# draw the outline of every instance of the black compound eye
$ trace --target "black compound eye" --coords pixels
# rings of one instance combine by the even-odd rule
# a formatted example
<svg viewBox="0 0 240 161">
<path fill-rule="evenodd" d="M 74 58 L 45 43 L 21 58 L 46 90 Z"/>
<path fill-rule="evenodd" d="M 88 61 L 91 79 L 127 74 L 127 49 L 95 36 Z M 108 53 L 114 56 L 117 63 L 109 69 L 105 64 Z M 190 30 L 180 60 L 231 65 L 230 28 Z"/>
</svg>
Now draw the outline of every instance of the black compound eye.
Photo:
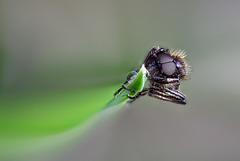
<svg viewBox="0 0 240 161">
<path fill-rule="evenodd" d="M 162 69 L 163 73 L 169 76 L 173 75 L 175 73 L 176 67 L 175 63 L 171 62 L 163 64 L 162 65 Z"/>
<path fill-rule="evenodd" d="M 171 62 L 173 61 L 173 57 L 167 54 L 158 54 L 158 59 L 160 63 L 164 63 Z"/>
</svg>

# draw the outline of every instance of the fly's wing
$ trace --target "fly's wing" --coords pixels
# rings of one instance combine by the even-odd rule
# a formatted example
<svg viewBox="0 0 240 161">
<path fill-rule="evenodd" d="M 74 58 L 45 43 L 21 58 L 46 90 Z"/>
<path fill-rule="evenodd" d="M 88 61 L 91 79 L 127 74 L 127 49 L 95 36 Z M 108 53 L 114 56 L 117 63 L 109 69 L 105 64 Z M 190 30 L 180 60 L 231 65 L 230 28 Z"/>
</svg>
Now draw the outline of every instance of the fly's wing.
<svg viewBox="0 0 240 161">
<path fill-rule="evenodd" d="M 142 91 L 145 85 L 145 83 L 147 79 L 146 74 L 147 76 L 147 71 L 143 64 L 142 66 L 138 73 L 131 78 L 125 85 L 127 89 L 124 89 L 120 90 L 118 94 L 113 99 L 109 101 L 105 107 L 106 108 L 117 105 L 123 103 L 124 103 L 129 100 L 128 95 L 129 95 L 133 97 L 137 95 L 138 92 Z M 133 92 L 130 91 L 135 91 L 135 93 Z M 126 90 L 129 89 L 131 90 Z"/>
</svg>

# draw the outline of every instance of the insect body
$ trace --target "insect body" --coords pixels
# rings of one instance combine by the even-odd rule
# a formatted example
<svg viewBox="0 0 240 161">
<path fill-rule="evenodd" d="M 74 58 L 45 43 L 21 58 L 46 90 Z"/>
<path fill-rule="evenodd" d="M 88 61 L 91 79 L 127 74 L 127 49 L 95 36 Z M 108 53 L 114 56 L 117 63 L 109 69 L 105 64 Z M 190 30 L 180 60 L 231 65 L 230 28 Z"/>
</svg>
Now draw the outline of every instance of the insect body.
<svg viewBox="0 0 240 161">
<path fill-rule="evenodd" d="M 148 92 L 144 92 L 147 94 L 152 97 L 163 100 L 175 103 L 182 104 L 186 104 L 187 102 L 184 95 L 179 91 L 180 80 L 184 80 L 187 79 L 187 74 L 189 73 L 190 69 L 190 68 L 187 63 L 185 58 L 186 56 L 184 51 L 178 50 L 172 50 L 161 48 L 153 48 L 148 54 L 145 60 L 144 59 L 144 64 L 149 73 L 148 77 L 149 83 L 149 88 L 145 89 Z"/>
<path fill-rule="evenodd" d="M 125 97 L 123 94 L 122 96 L 133 101 L 138 98 L 147 94 L 152 97 L 162 100 L 171 102 L 179 104 L 186 104 L 187 102 L 185 96 L 179 90 L 180 81 L 187 79 L 187 74 L 189 73 L 190 69 L 186 61 L 186 56 L 184 51 L 178 50 L 172 50 L 161 48 L 153 48 L 148 54 L 143 63 L 140 69 L 134 72 L 130 72 L 126 82 L 122 86 L 118 91 L 114 94 L 115 98 L 121 95 L 121 91 L 122 92 L 125 92 Z M 148 79 L 148 85 L 145 85 L 146 80 L 141 81 L 140 87 L 136 82 L 139 78 L 139 74 L 140 76 Z"/>
</svg>

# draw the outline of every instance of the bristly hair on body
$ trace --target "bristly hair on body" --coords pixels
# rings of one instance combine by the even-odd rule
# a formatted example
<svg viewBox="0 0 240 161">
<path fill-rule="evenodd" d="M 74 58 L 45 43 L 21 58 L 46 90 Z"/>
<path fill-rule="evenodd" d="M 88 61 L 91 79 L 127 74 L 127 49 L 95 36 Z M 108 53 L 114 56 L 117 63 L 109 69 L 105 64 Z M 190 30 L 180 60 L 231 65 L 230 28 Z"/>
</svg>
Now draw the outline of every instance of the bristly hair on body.
<svg viewBox="0 0 240 161">
<path fill-rule="evenodd" d="M 170 49 L 170 54 L 173 58 L 174 56 L 174 59 L 179 61 L 183 66 L 186 73 L 186 75 L 182 76 L 180 76 L 181 81 L 182 80 L 187 80 L 191 78 L 188 77 L 191 71 L 191 67 L 187 62 L 186 56 L 187 58 L 187 56 L 185 51 L 183 50 Z"/>
</svg>

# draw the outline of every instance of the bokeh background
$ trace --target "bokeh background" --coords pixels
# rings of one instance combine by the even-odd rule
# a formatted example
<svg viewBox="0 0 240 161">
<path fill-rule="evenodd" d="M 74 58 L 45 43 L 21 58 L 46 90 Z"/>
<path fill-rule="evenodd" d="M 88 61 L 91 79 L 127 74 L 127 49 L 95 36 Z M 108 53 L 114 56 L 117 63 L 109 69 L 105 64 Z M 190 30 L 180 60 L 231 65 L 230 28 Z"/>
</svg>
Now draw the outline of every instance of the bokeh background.
<svg viewBox="0 0 240 161">
<path fill-rule="evenodd" d="M 95 0 L 91 1 L 83 0 L 51 0 L 47 1 L 17 0 L 0 0 L 0 134 L 0 160 L 7 161 L 104 161 L 156 161 L 160 160 L 169 161 L 236 161 L 240 160 L 240 87 L 239 83 L 240 55 L 240 1 L 214 0 L 209 1 L 171 0 L 166 1 L 156 0 L 143 1 L 133 0 Z M 185 107 L 153 99 L 147 96 L 140 99 L 129 106 L 116 107 L 101 112 L 102 107 L 112 98 L 113 94 L 125 80 L 126 74 L 130 71 L 138 68 L 149 50 L 156 45 L 169 48 L 184 49 L 187 53 L 189 63 L 192 67 L 191 79 L 181 83 L 181 90 L 187 95 L 188 103 Z"/>
</svg>

